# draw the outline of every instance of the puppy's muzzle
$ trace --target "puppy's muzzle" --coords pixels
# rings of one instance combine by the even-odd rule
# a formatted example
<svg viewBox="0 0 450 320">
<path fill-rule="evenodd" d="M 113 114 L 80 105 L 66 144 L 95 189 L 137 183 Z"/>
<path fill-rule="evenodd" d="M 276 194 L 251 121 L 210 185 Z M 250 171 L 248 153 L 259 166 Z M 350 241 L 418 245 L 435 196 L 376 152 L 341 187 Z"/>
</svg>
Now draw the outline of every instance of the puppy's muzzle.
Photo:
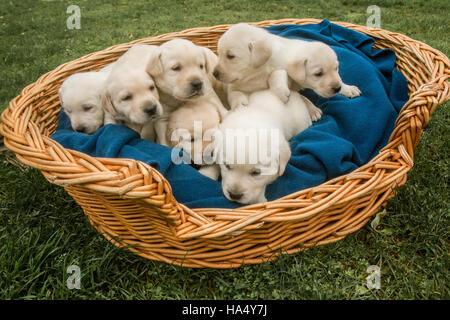
<svg viewBox="0 0 450 320">
<path fill-rule="evenodd" d="M 191 87 L 191 91 L 194 93 L 200 93 L 203 87 L 203 82 L 201 80 L 197 79 L 195 80 L 194 80 L 190 83 Z"/>
<path fill-rule="evenodd" d="M 243 194 L 242 192 L 236 192 L 229 190 L 228 191 L 229 196 L 232 200 L 236 201 L 240 200 L 242 198 Z"/>
<path fill-rule="evenodd" d="M 150 104 L 149 104 L 144 107 L 143 110 L 148 116 L 155 116 L 157 113 L 157 105 L 154 103 Z"/>
<path fill-rule="evenodd" d="M 334 86 L 332 89 L 335 94 L 339 93 L 341 89 L 341 85 L 337 85 L 339 86 Z"/>
<path fill-rule="evenodd" d="M 84 126 L 79 126 L 75 128 L 75 131 L 81 133 L 87 133 L 87 128 Z"/>
<path fill-rule="evenodd" d="M 217 80 L 221 80 L 219 79 L 220 77 L 220 72 L 216 69 L 214 69 L 213 75 Z"/>
</svg>

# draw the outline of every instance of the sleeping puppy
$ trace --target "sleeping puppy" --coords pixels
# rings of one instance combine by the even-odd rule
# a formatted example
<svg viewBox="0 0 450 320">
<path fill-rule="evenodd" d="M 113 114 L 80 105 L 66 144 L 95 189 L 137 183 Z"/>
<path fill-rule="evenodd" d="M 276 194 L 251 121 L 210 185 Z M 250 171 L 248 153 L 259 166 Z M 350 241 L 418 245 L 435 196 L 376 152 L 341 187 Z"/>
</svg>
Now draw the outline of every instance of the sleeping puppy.
<svg viewBox="0 0 450 320">
<path fill-rule="evenodd" d="M 250 204 L 266 202 L 265 192 L 266 186 L 284 173 L 287 164 L 291 155 L 289 140 L 300 132 L 311 126 L 312 122 L 309 110 L 303 97 L 295 91 L 291 91 L 289 100 L 285 105 L 270 89 L 253 93 L 249 97 L 248 107 L 243 107 L 230 111 L 219 126 L 219 130 L 214 137 L 214 155 L 216 163 L 220 165 L 223 193 L 227 199 L 243 204 Z"/>
<path fill-rule="evenodd" d="M 69 118 L 73 129 L 77 132 L 92 134 L 104 124 L 104 112 L 102 106 L 102 94 L 108 75 L 108 71 L 100 72 L 86 72 L 74 74 L 68 77 L 62 84 L 59 90 L 59 96 L 62 107 Z"/>
<path fill-rule="evenodd" d="M 218 127 L 222 117 L 218 109 L 208 102 L 188 102 L 173 112 L 169 117 L 167 131 L 167 139 L 169 146 L 184 150 L 190 157 L 188 161 L 200 166 L 199 172 L 212 179 L 217 180 L 219 176 L 219 166 L 204 161 L 204 155 L 207 151 L 212 152 L 212 138 Z M 211 157 L 208 153 L 207 157 Z"/>
<path fill-rule="evenodd" d="M 248 94 L 253 92 L 270 88 L 284 103 L 289 99 L 290 91 L 287 84 L 288 78 L 284 69 L 285 63 L 284 45 L 290 40 L 272 34 L 263 29 L 243 23 L 239 23 L 228 29 L 221 37 L 218 42 L 218 63 L 214 70 L 214 76 L 219 80 L 229 85 L 228 92 L 228 97 L 229 103 L 232 109 L 242 106 L 248 105 Z"/>
<path fill-rule="evenodd" d="M 154 140 L 153 120 L 158 116 L 162 114 L 162 107 L 159 101 L 159 94 L 154 81 L 150 75 L 146 72 L 146 67 L 152 53 L 159 47 L 148 45 L 134 45 L 116 61 L 108 76 L 103 96 L 103 106 L 106 112 L 105 124 L 110 123 L 123 123 L 141 134 L 141 137 L 150 140 Z"/>
<path fill-rule="evenodd" d="M 164 107 L 163 116 L 159 117 L 155 124 L 158 139 L 158 143 L 165 145 L 169 145 L 166 137 L 168 116 L 177 109 L 187 104 L 194 103 L 208 103 L 213 105 L 217 109 L 221 116 L 225 114 L 226 110 L 214 89 L 214 78 L 212 75 L 212 71 L 218 59 L 213 52 L 207 48 L 194 45 L 192 42 L 184 39 L 174 39 L 163 44 L 152 52 L 150 60 L 147 66 L 147 71 L 154 79 L 159 90 L 161 103 Z"/>
<path fill-rule="evenodd" d="M 347 97 L 351 98 L 359 96 L 361 92 L 358 87 L 344 84 L 338 72 L 339 62 L 336 53 L 332 48 L 324 43 L 316 41 L 310 42 L 292 39 L 288 44 L 286 49 L 287 59 L 286 70 L 289 76 L 294 82 L 291 86 L 295 90 L 306 88 L 312 89 L 322 97 L 329 98 L 339 93 Z"/>
</svg>

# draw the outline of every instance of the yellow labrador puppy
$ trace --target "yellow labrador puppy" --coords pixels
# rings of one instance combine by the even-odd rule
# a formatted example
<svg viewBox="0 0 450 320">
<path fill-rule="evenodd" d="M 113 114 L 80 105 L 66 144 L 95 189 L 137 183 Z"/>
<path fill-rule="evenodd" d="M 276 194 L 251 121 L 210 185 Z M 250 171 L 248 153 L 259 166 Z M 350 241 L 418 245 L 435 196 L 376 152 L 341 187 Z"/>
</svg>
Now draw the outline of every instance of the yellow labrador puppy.
<svg viewBox="0 0 450 320">
<path fill-rule="evenodd" d="M 167 135 L 167 140 L 170 147 L 176 147 L 185 151 L 190 155 L 190 159 L 186 160 L 200 166 L 199 172 L 212 179 L 217 180 L 219 176 L 220 170 L 218 166 L 205 160 L 205 157 L 211 158 L 212 147 L 212 139 L 221 121 L 222 116 L 218 109 L 213 105 L 207 102 L 194 102 L 187 103 L 182 107 L 172 112 L 168 120 Z"/>
<path fill-rule="evenodd" d="M 217 109 L 221 116 L 226 113 L 226 110 L 214 89 L 214 83 L 215 79 L 212 75 L 212 70 L 217 62 L 217 58 L 213 52 L 207 48 L 198 46 L 187 40 L 183 39 L 174 39 L 163 44 L 152 52 L 147 68 L 148 73 L 153 77 L 159 90 L 161 103 L 164 106 L 163 115 L 158 118 L 155 124 L 158 139 L 158 143 L 165 145 L 170 145 L 166 139 L 168 118 L 170 114 L 179 108 L 192 103 L 207 103 L 212 105 Z"/>
<path fill-rule="evenodd" d="M 339 62 L 335 51 L 329 46 L 324 43 L 316 41 L 310 42 L 292 39 L 287 45 L 285 52 L 287 56 L 286 71 L 294 83 L 290 85 L 294 89 L 299 89 L 308 88 L 313 90 L 322 97 L 329 98 L 337 94 L 340 94 L 350 98 L 359 96 L 361 92 L 359 88 L 355 86 L 345 84 L 342 80 L 338 72 L 339 66 Z"/>
<path fill-rule="evenodd" d="M 103 97 L 103 106 L 107 114 L 105 123 L 122 123 L 130 127 L 140 133 L 142 138 L 152 140 L 156 139 L 153 127 L 153 122 L 156 117 L 162 114 L 163 110 L 159 98 L 159 94 L 153 78 L 146 71 L 147 64 L 150 59 L 152 52 L 158 48 L 157 46 L 145 45 L 134 45 L 124 54 L 117 60 L 111 69 L 107 79 Z"/>
<path fill-rule="evenodd" d="M 285 59 L 284 46 L 289 40 L 272 34 L 261 28 L 256 27 L 243 23 L 239 23 L 228 29 L 221 37 L 218 42 L 218 63 L 213 73 L 217 79 L 229 85 L 228 90 L 228 101 L 232 109 L 242 106 L 248 105 L 248 94 L 253 92 L 270 88 L 283 102 L 287 102 L 290 92 L 287 82 L 288 81 L 287 74 L 285 70 Z"/>
<path fill-rule="evenodd" d="M 111 67 L 107 67 L 98 72 L 86 72 L 74 74 L 68 77 L 62 84 L 59 90 L 59 96 L 62 107 L 69 118 L 73 129 L 78 132 L 89 134 L 93 133 L 101 127 L 104 123 L 104 119 L 105 115 L 102 106 L 102 94 L 110 68 Z"/>
<path fill-rule="evenodd" d="M 227 30 L 219 40 L 218 45 L 219 62 L 214 71 L 214 77 L 230 85 L 228 99 L 232 108 L 248 105 L 248 93 L 269 88 L 285 103 L 289 98 L 290 89 L 296 90 L 300 88 L 311 88 L 324 97 L 330 97 L 338 93 L 351 97 L 359 96 L 360 92 L 357 87 L 344 84 L 339 76 L 337 67 L 338 63 L 336 54 L 329 46 L 320 42 L 311 42 L 295 39 L 289 39 L 274 35 L 263 29 L 243 23 L 239 23 Z M 309 68 L 306 74 L 302 68 Z"/>
<path fill-rule="evenodd" d="M 229 112 L 220 125 L 218 131 L 214 137 L 214 154 L 216 163 L 220 165 L 222 180 L 222 190 L 227 199 L 243 204 L 250 204 L 266 202 L 265 192 L 266 186 L 283 174 L 291 154 L 289 140 L 300 132 L 311 126 L 312 122 L 308 106 L 303 96 L 293 90 L 290 94 L 289 101 L 285 104 L 269 89 L 252 93 L 249 97 L 248 107 L 240 107 Z"/>
</svg>

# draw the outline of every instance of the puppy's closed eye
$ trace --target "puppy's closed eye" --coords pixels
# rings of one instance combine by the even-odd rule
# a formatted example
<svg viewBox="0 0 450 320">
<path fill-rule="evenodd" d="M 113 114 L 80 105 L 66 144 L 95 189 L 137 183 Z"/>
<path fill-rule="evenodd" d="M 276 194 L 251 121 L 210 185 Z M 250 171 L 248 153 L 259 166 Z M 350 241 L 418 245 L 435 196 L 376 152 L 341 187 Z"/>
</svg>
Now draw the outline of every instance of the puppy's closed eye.
<svg viewBox="0 0 450 320">
<path fill-rule="evenodd" d="M 153 91 L 155 88 L 154 84 L 153 86 L 152 84 L 149 88 L 150 91 Z"/>
<path fill-rule="evenodd" d="M 256 168 L 255 168 L 250 171 L 250 175 L 254 177 L 259 176 L 261 174 L 261 170 Z"/>
<path fill-rule="evenodd" d="M 132 95 L 130 94 L 127 95 L 122 98 L 123 101 L 128 101 L 132 99 Z"/>
<path fill-rule="evenodd" d="M 227 53 L 226 57 L 227 55 L 227 59 L 231 60 L 235 58 L 235 56 L 233 54 L 229 53 Z"/>
<path fill-rule="evenodd" d="M 178 65 L 174 65 L 171 69 L 174 71 L 181 71 L 181 66 L 177 64 Z"/>
<path fill-rule="evenodd" d="M 82 106 L 83 110 L 83 111 L 87 112 L 93 110 L 93 106 L 91 105 L 84 105 Z"/>
<path fill-rule="evenodd" d="M 323 71 L 321 70 L 313 74 L 317 77 L 321 77 L 323 75 Z"/>
</svg>

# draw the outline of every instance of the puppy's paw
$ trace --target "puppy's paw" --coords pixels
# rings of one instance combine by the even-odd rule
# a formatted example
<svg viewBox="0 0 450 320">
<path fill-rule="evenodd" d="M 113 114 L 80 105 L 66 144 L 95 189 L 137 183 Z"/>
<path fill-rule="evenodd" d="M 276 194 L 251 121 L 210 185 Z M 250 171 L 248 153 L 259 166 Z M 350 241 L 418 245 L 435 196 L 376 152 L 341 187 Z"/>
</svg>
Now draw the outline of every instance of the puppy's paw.
<svg viewBox="0 0 450 320">
<path fill-rule="evenodd" d="M 311 107 L 309 114 L 310 112 L 311 119 L 313 122 L 316 121 L 320 120 L 323 114 L 322 110 L 320 108 L 316 107 L 312 108 Z"/>
<path fill-rule="evenodd" d="M 340 94 L 341 94 L 349 98 L 353 98 L 361 95 L 361 91 L 357 86 L 349 85 L 343 85 Z"/>
<path fill-rule="evenodd" d="M 289 100 L 289 99 L 291 92 L 289 88 L 288 87 L 280 86 L 281 87 L 277 87 L 273 88 L 274 93 L 279 97 L 282 102 L 286 104 Z"/>
</svg>

